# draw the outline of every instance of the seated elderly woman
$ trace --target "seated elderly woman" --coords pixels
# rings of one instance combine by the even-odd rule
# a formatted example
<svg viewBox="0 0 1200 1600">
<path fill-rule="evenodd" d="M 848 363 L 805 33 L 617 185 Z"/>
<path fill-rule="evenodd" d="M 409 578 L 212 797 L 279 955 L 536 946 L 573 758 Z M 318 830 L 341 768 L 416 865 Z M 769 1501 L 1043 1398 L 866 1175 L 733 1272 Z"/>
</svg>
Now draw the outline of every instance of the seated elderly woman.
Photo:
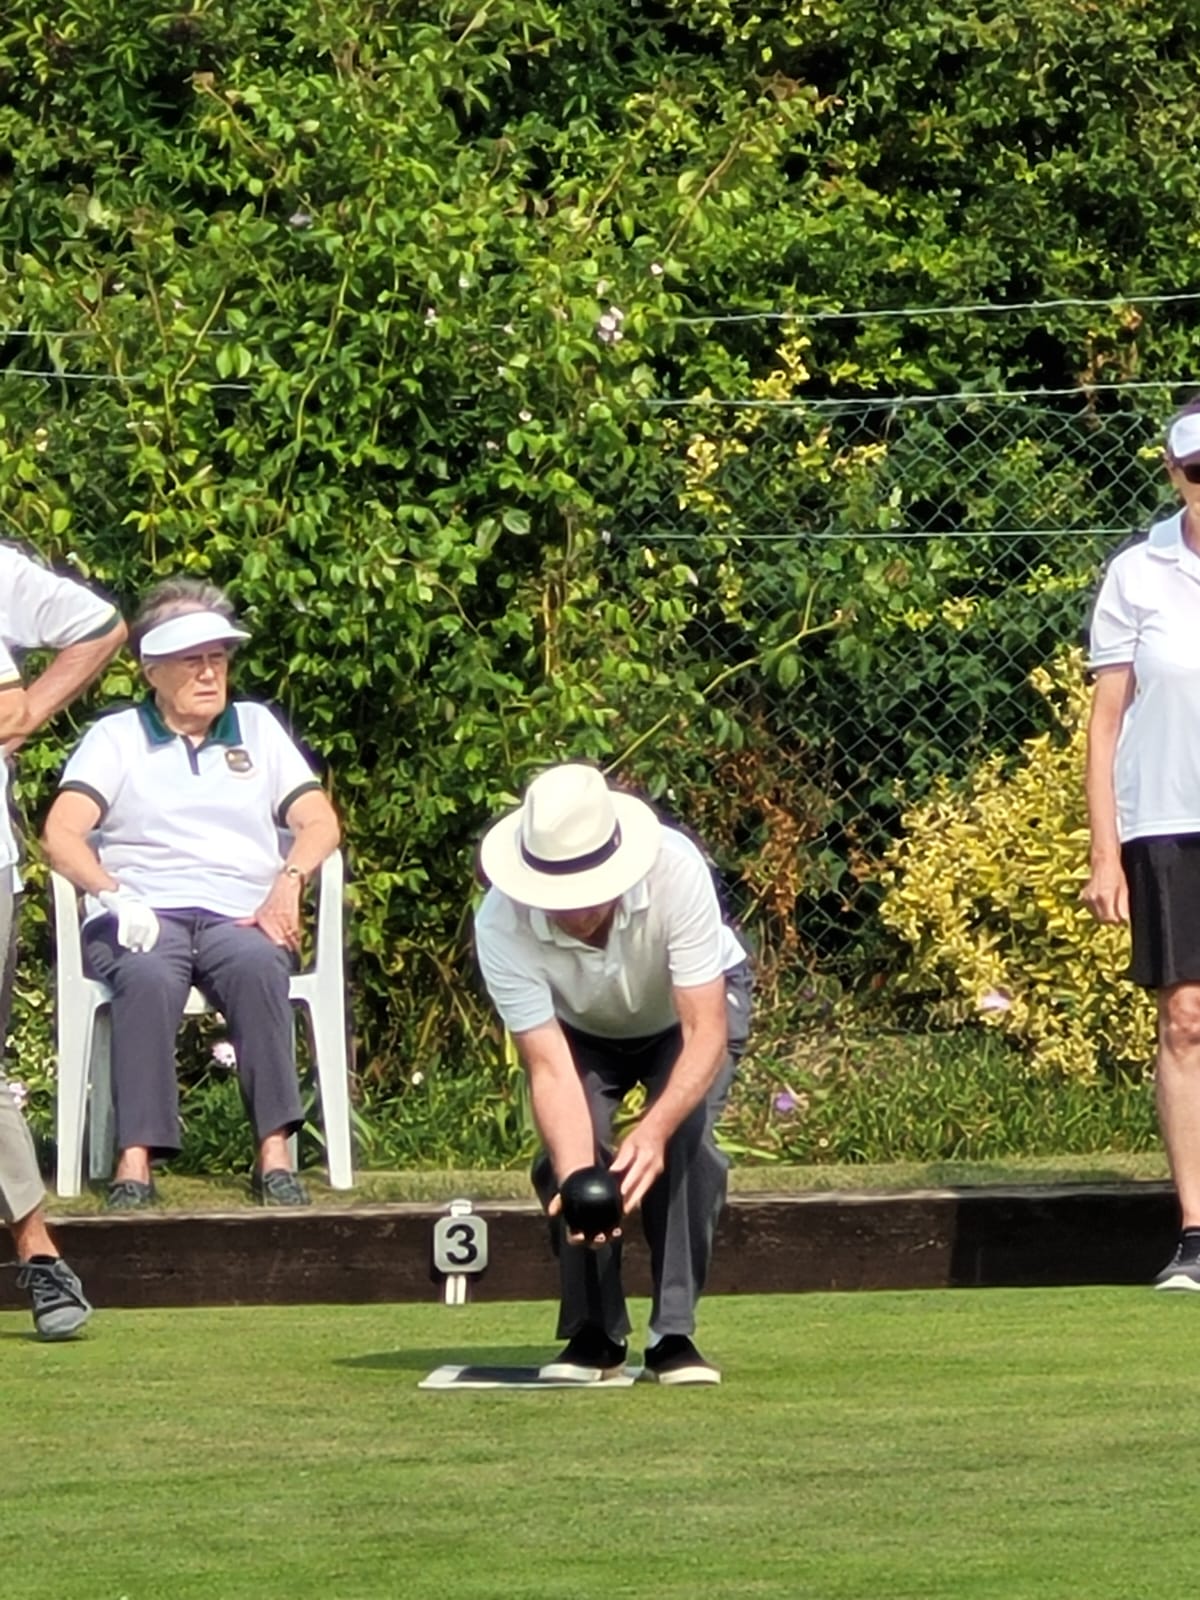
<svg viewBox="0 0 1200 1600">
<path fill-rule="evenodd" d="M 196 985 L 223 1014 L 230 1028 L 243 1094 L 260 1148 L 254 1188 L 267 1205 L 303 1205 L 308 1198 L 290 1163 L 288 1138 L 303 1122 L 294 1058 L 294 1033 L 288 990 L 300 933 L 300 900 L 304 882 L 339 843 L 337 816 L 307 761 L 266 705 L 228 698 L 230 653 L 249 635 L 235 623 L 233 609 L 219 588 L 186 578 L 160 584 L 146 597 L 130 633 L 151 693 L 138 706 L 105 715 L 87 731 L 70 758 L 45 825 L 43 844 L 51 865 L 87 894 L 83 940 L 86 965 L 112 992 L 112 1087 L 118 1161 L 106 1201 L 110 1209 L 135 1210 L 154 1203 L 151 1161 L 180 1149 L 174 1041 L 190 987 Z M 281 830 L 291 837 L 282 854 Z"/>
</svg>

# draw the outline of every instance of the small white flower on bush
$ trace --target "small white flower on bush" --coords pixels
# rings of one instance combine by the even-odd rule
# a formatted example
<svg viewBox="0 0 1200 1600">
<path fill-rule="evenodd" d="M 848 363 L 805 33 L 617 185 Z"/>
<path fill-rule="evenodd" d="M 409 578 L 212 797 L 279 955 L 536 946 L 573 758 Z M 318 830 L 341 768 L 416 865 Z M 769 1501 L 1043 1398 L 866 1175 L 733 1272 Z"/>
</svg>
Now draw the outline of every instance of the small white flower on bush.
<svg viewBox="0 0 1200 1600">
<path fill-rule="evenodd" d="M 236 1069 L 237 1061 L 235 1048 L 229 1040 L 222 1040 L 213 1044 L 211 1048 L 211 1054 L 216 1065 L 224 1070 L 231 1071 Z"/>
<path fill-rule="evenodd" d="M 620 327 L 626 317 L 622 309 L 616 306 L 610 306 L 608 311 L 601 315 L 597 324 L 597 336 L 603 343 L 616 344 L 624 337 Z"/>
<path fill-rule="evenodd" d="M 427 326 L 432 326 L 438 324 L 439 318 L 436 308 L 430 306 L 426 311 L 424 320 Z"/>
<path fill-rule="evenodd" d="M 424 1081 L 424 1075 L 422 1071 L 418 1070 L 412 1073 L 410 1080 L 413 1086 L 420 1086 Z"/>
<path fill-rule="evenodd" d="M 658 262 L 651 262 L 649 269 L 652 276 L 661 277 L 664 272 L 663 266 Z"/>
<path fill-rule="evenodd" d="M 288 217 L 288 224 L 294 229 L 306 229 L 312 224 L 312 215 L 303 209 L 298 209 Z"/>
<path fill-rule="evenodd" d="M 23 1110 L 29 1098 L 28 1085 L 18 1080 L 6 1080 L 8 1090 L 18 1110 Z"/>
<path fill-rule="evenodd" d="M 527 423 L 533 421 L 533 415 L 531 411 L 526 408 L 522 408 L 518 414 L 520 422 Z"/>
<path fill-rule="evenodd" d="M 982 994 L 977 1003 L 977 1008 L 980 1012 L 989 1013 L 1000 1013 L 1010 1011 L 1012 1004 L 1012 997 L 1007 991 L 1000 989 L 990 989 Z"/>
</svg>

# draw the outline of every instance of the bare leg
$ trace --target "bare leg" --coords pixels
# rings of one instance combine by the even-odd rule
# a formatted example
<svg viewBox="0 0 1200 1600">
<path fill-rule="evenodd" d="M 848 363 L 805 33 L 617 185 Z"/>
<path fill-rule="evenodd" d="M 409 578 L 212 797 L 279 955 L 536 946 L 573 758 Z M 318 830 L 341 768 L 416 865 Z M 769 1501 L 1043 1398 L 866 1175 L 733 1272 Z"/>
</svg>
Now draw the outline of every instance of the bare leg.
<svg viewBox="0 0 1200 1600">
<path fill-rule="evenodd" d="M 114 1183 L 129 1180 L 146 1184 L 151 1182 L 150 1152 L 148 1146 L 128 1146 L 121 1151 L 114 1175 Z"/>
<path fill-rule="evenodd" d="M 262 1140 L 260 1145 L 259 1164 L 260 1172 L 264 1173 L 278 1169 L 291 1171 L 290 1153 L 288 1146 L 288 1134 L 282 1128 L 267 1134 Z"/>
<path fill-rule="evenodd" d="M 36 1256 L 57 1258 L 59 1253 L 52 1240 L 46 1226 L 40 1206 L 23 1218 L 10 1224 L 10 1230 L 19 1260 L 24 1263 Z"/>
<path fill-rule="evenodd" d="M 1159 1044 L 1156 1075 L 1156 1097 L 1160 1126 L 1180 1206 L 1182 1227 L 1200 1227 L 1200 984 L 1186 982 L 1158 991 L 1158 1026 Z"/>
</svg>

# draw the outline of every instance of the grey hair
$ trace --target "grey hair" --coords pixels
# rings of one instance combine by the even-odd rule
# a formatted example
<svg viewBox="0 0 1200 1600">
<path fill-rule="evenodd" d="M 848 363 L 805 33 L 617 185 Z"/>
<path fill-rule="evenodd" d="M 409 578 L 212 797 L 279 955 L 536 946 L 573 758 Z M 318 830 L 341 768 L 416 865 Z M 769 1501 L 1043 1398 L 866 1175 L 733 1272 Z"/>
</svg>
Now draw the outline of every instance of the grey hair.
<svg viewBox="0 0 1200 1600">
<path fill-rule="evenodd" d="M 222 589 L 207 580 L 182 577 L 163 580 L 157 584 L 143 597 L 130 629 L 130 641 L 134 652 L 140 656 L 141 641 L 149 630 L 172 617 L 196 611 L 212 611 L 231 621 L 235 620 L 235 608 Z"/>
</svg>

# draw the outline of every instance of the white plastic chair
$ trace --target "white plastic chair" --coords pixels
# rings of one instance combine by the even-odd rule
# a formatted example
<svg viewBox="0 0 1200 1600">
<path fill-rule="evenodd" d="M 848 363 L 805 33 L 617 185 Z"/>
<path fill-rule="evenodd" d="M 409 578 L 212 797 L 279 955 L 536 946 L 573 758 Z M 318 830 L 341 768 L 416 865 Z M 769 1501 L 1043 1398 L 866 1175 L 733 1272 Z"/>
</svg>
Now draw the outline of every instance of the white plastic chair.
<svg viewBox="0 0 1200 1600">
<path fill-rule="evenodd" d="M 100 1180 L 112 1171 L 114 1146 L 111 1088 L 111 1048 L 110 989 L 83 971 L 78 899 L 74 886 L 59 874 L 51 872 L 56 932 L 58 1093 L 57 1098 L 57 1193 L 65 1197 L 80 1194 L 84 1131 L 89 1123 L 89 1175 Z M 349 1111 L 348 1058 L 345 1021 L 343 937 L 343 858 L 337 850 L 319 868 L 314 964 L 310 970 L 291 977 L 289 995 L 293 1004 L 306 1007 L 318 1080 L 330 1186 L 347 1190 L 353 1183 Z M 212 1009 L 204 995 L 193 986 L 185 1003 L 184 1016 L 202 1015 Z"/>
</svg>

